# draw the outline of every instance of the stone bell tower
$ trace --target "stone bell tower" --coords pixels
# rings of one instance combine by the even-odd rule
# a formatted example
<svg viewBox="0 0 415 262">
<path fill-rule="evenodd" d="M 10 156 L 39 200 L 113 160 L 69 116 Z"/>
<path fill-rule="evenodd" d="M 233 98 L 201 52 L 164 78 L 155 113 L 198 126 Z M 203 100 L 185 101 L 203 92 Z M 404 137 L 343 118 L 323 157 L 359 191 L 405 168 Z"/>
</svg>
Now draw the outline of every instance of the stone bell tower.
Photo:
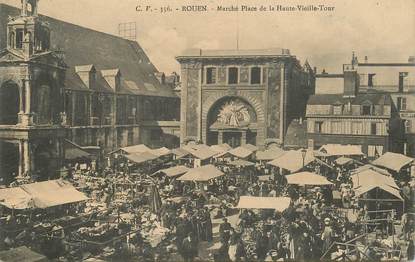
<svg viewBox="0 0 415 262">
<path fill-rule="evenodd" d="M 66 66 L 60 53 L 50 50 L 50 37 L 51 33 L 48 23 L 38 16 L 38 0 L 22 0 L 20 15 L 9 18 L 7 26 L 7 45 L 6 50 L 0 50 L 0 175 L 6 176 L 10 173 L 21 176 L 37 174 L 43 179 L 54 177 L 64 157 L 63 141 L 66 131 L 61 123 L 61 117 L 64 105 L 64 86 Z M 16 157 L 16 164 L 12 159 Z"/>
</svg>

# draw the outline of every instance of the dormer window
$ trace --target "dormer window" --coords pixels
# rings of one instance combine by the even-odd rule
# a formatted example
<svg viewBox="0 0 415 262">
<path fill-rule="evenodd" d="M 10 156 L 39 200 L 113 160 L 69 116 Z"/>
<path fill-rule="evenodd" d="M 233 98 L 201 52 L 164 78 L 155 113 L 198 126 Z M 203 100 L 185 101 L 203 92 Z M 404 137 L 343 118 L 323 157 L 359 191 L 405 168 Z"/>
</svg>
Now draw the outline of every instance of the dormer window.
<svg viewBox="0 0 415 262">
<path fill-rule="evenodd" d="M 333 108 L 333 114 L 336 115 L 342 115 L 343 107 L 343 105 L 334 105 Z"/>
<path fill-rule="evenodd" d="M 371 105 L 363 105 L 362 108 L 362 115 L 371 115 L 372 109 L 371 111 L 372 107 Z"/>
</svg>

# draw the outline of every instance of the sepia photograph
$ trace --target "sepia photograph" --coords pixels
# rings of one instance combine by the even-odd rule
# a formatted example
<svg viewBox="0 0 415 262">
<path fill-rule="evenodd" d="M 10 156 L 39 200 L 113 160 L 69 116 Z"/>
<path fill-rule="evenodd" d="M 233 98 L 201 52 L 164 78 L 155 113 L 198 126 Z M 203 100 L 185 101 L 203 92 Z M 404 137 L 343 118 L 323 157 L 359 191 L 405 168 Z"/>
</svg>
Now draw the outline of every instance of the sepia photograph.
<svg viewBox="0 0 415 262">
<path fill-rule="evenodd" d="M 415 261 L 415 0 L 24 0 L 0 0 L 0 262 L 72 262 L 76 261 L 167 262 L 371 261 Z"/>
</svg>

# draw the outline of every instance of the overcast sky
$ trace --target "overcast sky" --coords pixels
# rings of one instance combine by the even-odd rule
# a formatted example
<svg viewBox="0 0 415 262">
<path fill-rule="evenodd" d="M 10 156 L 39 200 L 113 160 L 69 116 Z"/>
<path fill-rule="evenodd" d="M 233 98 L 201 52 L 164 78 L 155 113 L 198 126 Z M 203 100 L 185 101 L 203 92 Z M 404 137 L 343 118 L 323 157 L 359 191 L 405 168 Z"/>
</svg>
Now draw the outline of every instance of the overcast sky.
<svg viewBox="0 0 415 262">
<path fill-rule="evenodd" d="M 367 54 L 371 62 L 384 61 L 406 62 L 409 55 L 415 55 L 415 0 L 238 0 L 99 0 L 40 0 L 39 5 L 39 12 L 49 16 L 111 34 L 118 34 L 118 24 L 125 22 L 137 22 L 138 41 L 160 71 L 170 72 L 179 70 L 174 57 L 187 48 L 220 49 L 231 49 L 236 47 L 236 29 L 239 22 L 240 36 L 240 49 L 253 49 L 279 47 L 287 48 L 303 62 L 308 59 L 309 63 L 320 71 L 324 68 L 330 72 L 340 72 L 343 63 L 349 63 L 353 49 L 361 59 Z M 238 4 L 264 5 L 298 5 L 323 4 L 336 7 L 334 12 L 304 12 L 244 13 L 228 12 L 188 13 L 176 12 L 172 14 L 148 13 L 140 13 L 135 10 L 136 4 L 157 6 L 169 5 L 175 8 L 183 5 L 206 4 L 210 6 Z M 0 0 L 5 3 L 18 6 L 21 0 Z"/>
</svg>

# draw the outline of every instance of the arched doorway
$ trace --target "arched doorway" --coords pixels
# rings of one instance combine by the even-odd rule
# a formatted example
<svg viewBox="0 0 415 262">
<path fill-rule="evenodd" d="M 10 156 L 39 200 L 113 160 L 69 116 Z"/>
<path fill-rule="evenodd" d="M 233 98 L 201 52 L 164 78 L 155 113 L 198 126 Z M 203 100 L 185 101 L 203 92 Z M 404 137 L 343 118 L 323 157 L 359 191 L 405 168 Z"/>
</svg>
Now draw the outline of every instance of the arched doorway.
<svg viewBox="0 0 415 262">
<path fill-rule="evenodd" d="M 18 175 L 19 163 L 20 156 L 19 155 L 19 150 L 18 143 L 13 143 L 10 141 L 4 140 L 0 140 L 0 178 L 2 181 L 0 184 L 8 184 L 14 180 L 14 177 Z"/>
<path fill-rule="evenodd" d="M 206 141 L 208 145 L 226 143 L 233 147 L 236 147 L 247 143 L 256 144 L 257 122 L 257 115 L 253 106 L 245 100 L 239 97 L 223 97 L 214 103 L 209 112 L 207 118 L 207 132 Z"/>
<path fill-rule="evenodd" d="M 0 125 L 16 125 L 18 122 L 18 117 L 20 100 L 19 95 L 19 89 L 18 85 L 12 82 L 7 82 L 0 87 Z"/>
</svg>

